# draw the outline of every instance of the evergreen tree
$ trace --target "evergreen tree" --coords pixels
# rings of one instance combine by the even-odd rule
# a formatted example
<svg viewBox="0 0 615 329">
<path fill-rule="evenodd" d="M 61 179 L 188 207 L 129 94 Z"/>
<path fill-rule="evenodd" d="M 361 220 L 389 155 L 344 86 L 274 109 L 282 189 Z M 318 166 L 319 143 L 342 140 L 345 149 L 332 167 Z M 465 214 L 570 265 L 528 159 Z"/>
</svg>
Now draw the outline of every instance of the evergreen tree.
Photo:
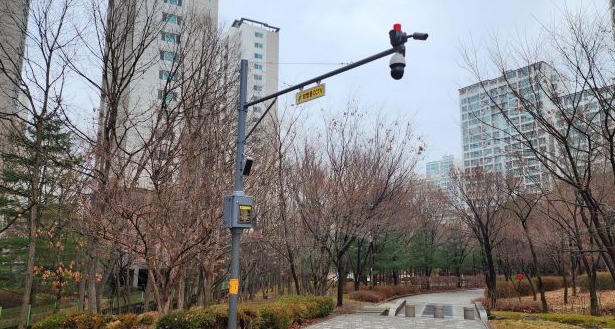
<svg viewBox="0 0 615 329">
<path fill-rule="evenodd" d="M 7 135 L 11 145 L 1 155 L 2 170 L 0 176 L 0 213 L 5 219 L 2 229 L 7 236 L 22 238 L 22 250 L 16 253 L 26 265 L 24 276 L 24 296 L 22 303 L 32 303 L 32 284 L 37 273 L 43 274 L 43 270 L 55 267 L 49 265 L 49 261 L 63 267 L 70 267 L 61 262 L 60 251 L 65 249 L 58 238 L 58 229 L 73 206 L 70 202 L 71 198 L 66 196 L 67 189 L 73 176 L 73 170 L 80 160 L 72 155 L 73 147 L 70 133 L 63 129 L 63 121 L 56 116 L 48 118 L 36 116 L 30 120 L 23 120 L 27 125 L 25 129 L 12 131 Z M 47 260 L 44 266 L 37 265 L 36 252 L 41 246 L 45 246 Z M 27 249 L 27 256 L 23 254 L 23 249 Z"/>
</svg>

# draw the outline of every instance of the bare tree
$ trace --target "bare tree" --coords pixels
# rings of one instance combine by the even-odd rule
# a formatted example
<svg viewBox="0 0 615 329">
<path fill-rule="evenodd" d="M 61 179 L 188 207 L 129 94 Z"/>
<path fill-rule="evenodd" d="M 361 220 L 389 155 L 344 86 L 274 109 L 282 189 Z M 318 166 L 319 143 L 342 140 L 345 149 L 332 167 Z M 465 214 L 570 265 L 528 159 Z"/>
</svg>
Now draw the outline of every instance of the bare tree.
<svg viewBox="0 0 615 329">
<path fill-rule="evenodd" d="M 431 276 L 434 268 L 439 267 L 438 260 L 440 251 L 443 243 L 445 222 L 448 212 L 446 199 L 441 190 L 432 187 L 426 181 L 421 185 L 417 185 L 413 187 L 414 192 L 413 199 L 415 214 L 413 220 L 413 227 L 412 234 L 408 234 L 408 243 L 410 244 L 412 252 L 412 265 L 416 268 L 421 270 L 423 276 Z"/>
<path fill-rule="evenodd" d="M 457 171 L 452 174 L 453 185 L 451 191 L 454 198 L 452 205 L 456 214 L 469 228 L 480 245 L 485 264 L 485 276 L 488 296 L 492 307 L 496 305 L 496 287 L 497 277 L 494 251 L 506 238 L 503 231 L 508 224 L 506 215 L 502 208 L 504 204 L 510 201 L 512 195 L 504 189 L 506 179 L 499 173 L 487 172 L 479 168 L 473 168 L 465 172 Z"/>
<path fill-rule="evenodd" d="M 493 108 L 504 120 L 508 129 L 499 129 L 502 133 L 519 146 L 518 150 L 529 152 L 540 165 L 542 171 L 548 173 L 555 182 L 561 182 L 572 187 L 575 194 L 574 201 L 579 208 L 577 213 L 586 229 L 605 257 L 605 262 L 615 280 L 615 242 L 609 210 L 611 206 L 604 197 L 613 187 L 613 171 L 615 167 L 615 124 L 613 115 L 615 91 L 612 86 L 613 76 L 613 48 L 610 22 L 583 12 L 566 14 L 565 22 L 543 27 L 545 38 L 535 45 L 520 44 L 508 47 L 496 44 L 490 52 L 492 66 L 502 77 L 508 91 L 512 96 L 517 108 L 510 108 L 508 103 L 500 102 L 491 90 L 474 55 L 467 48 L 464 54 L 468 68 L 478 79 Z M 510 66 L 525 66 L 530 81 L 526 85 L 519 85 L 509 72 Z M 525 113 L 531 121 L 522 122 L 515 118 L 514 113 Z M 610 185 L 596 184 L 601 177 L 610 177 Z"/>
<path fill-rule="evenodd" d="M 565 233 L 564 250 L 569 254 L 570 258 L 573 294 L 576 294 L 577 272 L 580 263 L 588 278 L 588 289 L 590 296 L 590 313 L 594 315 L 600 314 L 597 292 L 597 270 L 602 258 L 600 254 L 604 251 L 596 246 L 595 233 L 592 234 L 593 226 L 587 226 L 587 215 L 583 213 L 586 211 L 582 205 L 579 205 L 574 188 L 566 184 L 562 183 L 556 185 L 552 193 L 547 194 L 547 199 L 545 204 L 541 206 L 542 213 L 547 216 L 554 223 Z"/>
<path fill-rule="evenodd" d="M 0 108 L 0 118 L 4 121 L 2 126 L 10 128 L 6 132 L 13 144 L 12 150 L 3 154 L 3 164 L 11 168 L 5 168 L 4 173 L 12 171 L 14 175 L 8 176 L 4 175 L 1 191 L 10 194 L 8 206 L 13 217 L 8 223 L 14 223 L 24 215 L 25 223 L 25 234 L 28 238 L 28 252 L 20 317 L 18 328 L 27 327 L 28 306 L 31 302 L 32 286 L 35 274 L 36 250 L 37 237 L 39 230 L 44 229 L 43 223 L 45 208 L 58 200 L 57 185 L 61 174 L 71 170 L 74 165 L 70 136 L 64 133 L 60 114 L 65 105 L 64 92 L 68 66 L 62 54 L 70 53 L 75 43 L 75 37 L 66 31 L 73 1 L 46 0 L 34 3 L 30 9 L 30 2 L 18 4 L 4 2 L 0 3 L 5 11 L 4 19 L 11 22 L 13 31 L 24 38 L 25 48 L 23 69 L 19 50 L 15 55 L 15 50 L 10 43 L 3 43 L 0 47 L 0 72 L 10 83 L 10 90 L 18 90 L 11 100 L 15 108 Z M 26 24 L 29 16 L 30 29 Z"/>
<path fill-rule="evenodd" d="M 296 204 L 292 196 L 292 182 L 296 168 L 292 160 L 292 152 L 297 140 L 299 116 L 292 109 L 287 108 L 277 115 L 265 117 L 260 130 L 256 130 L 255 141 L 252 146 L 254 154 L 258 154 L 258 164 L 246 182 L 251 194 L 258 196 L 259 204 L 256 215 L 258 220 L 257 230 L 260 235 L 263 246 L 259 249 L 262 254 L 266 252 L 261 248 L 265 245 L 272 253 L 272 258 L 283 258 L 288 269 L 283 271 L 289 273 L 297 295 L 308 289 L 302 289 L 301 254 L 298 250 L 305 250 L 301 246 L 301 233 L 296 210 Z M 263 264 L 267 268 L 271 267 Z"/>
<path fill-rule="evenodd" d="M 186 284 L 193 281 L 184 273 L 205 273 L 197 289 L 201 303 L 213 280 L 213 267 L 218 266 L 221 252 L 219 223 L 221 191 L 228 179 L 224 174 L 228 168 L 232 127 L 229 123 L 233 107 L 236 72 L 233 43 L 221 36 L 215 22 L 194 3 L 176 8 L 158 1 L 136 0 L 109 2 L 92 1 L 88 10 L 90 24 L 78 32 L 85 53 L 83 62 L 71 61 L 71 69 L 102 95 L 95 139 L 72 125 L 93 148 L 90 195 L 89 220 L 83 232 L 88 236 L 87 251 L 90 261 L 87 279 L 88 310 L 99 312 L 102 288 L 123 255 L 129 254 L 149 269 L 148 291 L 153 290 L 160 313 L 168 312 L 171 291 L 187 291 Z M 177 236 L 171 246 L 165 236 Z M 154 82 L 151 76 L 159 76 L 159 83 Z M 200 269 L 195 272 L 188 270 L 196 267 Z M 92 70 L 92 61 L 98 67 Z"/>
<path fill-rule="evenodd" d="M 524 236 L 526 239 L 531 255 L 533 265 L 536 271 L 536 275 L 538 283 L 538 289 L 540 293 L 542 312 L 548 312 L 548 307 L 545 295 L 545 291 L 542 279 L 541 268 L 539 264 L 538 256 L 534 241 L 530 233 L 530 225 L 531 219 L 536 217 L 537 209 L 541 198 L 541 194 L 528 192 L 521 184 L 521 180 L 512 178 L 505 181 L 504 192 L 512 196 L 509 202 L 503 205 L 503 208 L 513 213 L 516 219 L 518 219 L 523 229 Z M 537 295 L 534 292 L 534 301 Z"/>
<path fill-rule="evenodd" d="M 360 133 L 361 116 L 354 103 L 350 103 L 340 119 L 334 119 L 328 125 L 325 137 L 324 154 L 317 152 L 312 148 L 302 154 L 299 167 L 308 169 L 299 171 L 300 178 L 295 195 L 297 201 L 302 222 L 317 247 L 327 254 L 336 270 L 338 279 L 337 304 L 342 306 L 344 283 L 347 273 L 346 259 L 348 251 L 358 237 L 366 236 L 371 228 L 383 223 L 386 217 L 397 210 L 394 203 L 406 193 L 415 159 L 411 154 L 417 154 L 418 147 L 413 144 L 409 127 L 395 123 L 388 125 L 382 121 L 377 121 L 373 132 L 365 135 Z"/>
</svg>

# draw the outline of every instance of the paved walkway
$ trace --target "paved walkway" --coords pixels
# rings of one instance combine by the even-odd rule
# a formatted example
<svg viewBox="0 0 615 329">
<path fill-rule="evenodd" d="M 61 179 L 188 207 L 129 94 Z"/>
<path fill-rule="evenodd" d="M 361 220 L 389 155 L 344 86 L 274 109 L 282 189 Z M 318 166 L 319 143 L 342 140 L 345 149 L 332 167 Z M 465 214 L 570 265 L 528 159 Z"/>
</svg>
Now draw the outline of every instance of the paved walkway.
<svg viewBox="0 0 615 329">
<path fill-rule="evenodd" d="M 336 316 L 323 322 L 306 327 L 310 329 L 426 329 L 436 328 L 447 329 L 486 329 L 485 324 L 478 318 L 478 314 L 475 314 L 475 320 L 464 320 L 463 307 L 468 307 L 473 306 L 472 300 L 480 297 L 484 294 L 482 290 L 468 290 L 464 291 L 447 292 L 412 296 L 401 298 L 406 300 L 407 305 L 415 305 L 415 313 L 416 317 L 405 317 L 403 309 L 400 315 L 396 316 L 384 316 L 373 313 L 359 313 Z M 433 317 L 433 310 L 434 305 L 442 305 L 444 309 L 444 318 L 437 319 Z M 392 301 L 378 305 L 384 309 L 394 305 L 396 301 Z"/>
</svg>

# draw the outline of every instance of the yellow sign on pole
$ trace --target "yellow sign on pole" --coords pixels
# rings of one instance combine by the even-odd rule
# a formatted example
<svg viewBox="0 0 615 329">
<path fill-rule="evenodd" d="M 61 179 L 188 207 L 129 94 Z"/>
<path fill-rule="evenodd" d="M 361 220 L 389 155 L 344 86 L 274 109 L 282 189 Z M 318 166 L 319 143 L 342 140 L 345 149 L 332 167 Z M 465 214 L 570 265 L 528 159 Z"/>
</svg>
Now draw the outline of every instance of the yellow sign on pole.
<svg viewBox="0 0 615 329">
<path fill-rule="evenodd" d="M 298 105 L 305 102 L 321 97 L 325 95 L 325 86 L 324 84 L 320 84 L 316 86 L 311 88 L 304 91 L 297 92 L 296 95 L 296 100 L 295 104 Z"/>
<path fill-rule="evenodd" d="M 233 295 L 237 295 L 239 292 L 239 279 L 230 279 L 229 286 L 229 294 Z"/>
</svg>

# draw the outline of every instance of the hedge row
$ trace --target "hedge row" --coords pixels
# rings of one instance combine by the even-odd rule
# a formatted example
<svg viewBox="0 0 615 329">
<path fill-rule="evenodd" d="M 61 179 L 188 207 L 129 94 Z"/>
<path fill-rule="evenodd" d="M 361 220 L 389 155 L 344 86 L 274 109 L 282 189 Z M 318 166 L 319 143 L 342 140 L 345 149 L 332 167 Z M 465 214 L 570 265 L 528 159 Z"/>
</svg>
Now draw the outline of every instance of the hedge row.
<svg viewBox="0 0 615 329">
<path fill-rule="evenodd" d="M 263 329 L 285 329 L 294 324 L 301 324 L 312 319 L 324 317 L 330 314 L 334 308 L 334 302 L 332 298 L 328 297 L 300 296 L 288 296 L 273 302 L 261 303 L 241 303 L 238 312 L 238 319 L 242 328 Z M 148 314 L 140 315 L 131 314 L 113 315 L 102 315 L 87 313 L 66 314 L 59 313 L 48 317 L 36 323 L 32 328 L 37 329 L 136 329 L 152 327 L 155 321 L 153 316 Z M 223 329 L 227 328 L 228 322 L 227 305 L 216 305 L 205 309 L 198 309 L 187 311 L 177 311 L 163 317 L 156 324 L 157 329 Z"/>
<path fill-rule="evenodd" d="M 520 296 L 527 296 L 532 295 L 532 291 L 527 279 L 525 279 L 520 282 L 516 280 L 510 281 L 498 281 L 496 285 L 496 294 L 497 298 L 508 298 Z M 564 282 L 562 277 L 550 276 L 543 276 L 542 280 L 545 291 L 552 291 L 564 288 Z M 538 294 L 538 289 L 537 287 L 538 283 L 536 278 L 531 278 L 532 282 Z"/>
<path fill-rule="evenodd" d="M 152 325 L 155 321 L 153 316 L 148 314 L 137 315 L 135 314 L 105 315 L 86 313 L 78 313 L 72 314 L 58 313 L 43 319 L 32 326 L 33 329 L 131 329 L 146 328 Z"/>
<path fill-rule="evenodd" d="M 611 276 L 609 272 L 598 272 L 596 281 L 597 289 L 600 290 L 615 290 L 615 283 Z M 588 279 L 587 275 L 580 275 L 579 278 L 579 287 L 584 291 L 588 291 L 589 284 L 588 283 Z"/>
<path fill-rule="evenodd" d="M 294 324 L 301 324 L 309 320 L 324 317 L 330 314 L 334 307 L 333 299 L 329 297 L 297 296 L 285 297 L 273 302 L 263 303 L 242 303 L 239 307 L 237 317 L 242 328 L 263 329 L 285 329 Z M 227 306 L 213 306 L 206 309 L 174 312 L 161 318 L 155 328 L 162 329 L 194 329 L 209 328 L 214 329 L 218 328 L 223 329 L 228 327 Z"/>
<path fill-rule="evenodd" d="M 403 284 L 401 285 L 390 286 L 388 285 L 376 286 L 371 290 L 367 290 L 353 291 L 349 292 L 349 298 L 355 300 L 374 303 L 389 299 L 389 298 L 397 296 L 402 296 L 416 294 L 420 292 L 420 286 L 407 284 Z"/>
<path fill-rule="evenodd" d="M 262 329 L 285 329 L 294 324 L 301 324 L 312 319 L 324 317 L 330 314 L 334 307 L 334 300 L 329 297 L 294 296 L 285 297 L 273 302 L 261 303 L 241 303 L 238 312 L 238 319 L 242 328 Z M 130 314 L 114 315 L 102 315 L 87 313 L 69 314 L 59 313 L 48 317 L 36 323 L 32 328 L 37 329 L 130 329 L 149 328 L 155 322 L 153 316 L 147 314 L 141 315 Z M 187 311 L 177 311 L 161 318 L 155 326 L 160 329 L 206 329 L 227 328 L 228 322 L 227 305 L 216 305 L 205 309 L 198 309 Z"/>
</svg>

